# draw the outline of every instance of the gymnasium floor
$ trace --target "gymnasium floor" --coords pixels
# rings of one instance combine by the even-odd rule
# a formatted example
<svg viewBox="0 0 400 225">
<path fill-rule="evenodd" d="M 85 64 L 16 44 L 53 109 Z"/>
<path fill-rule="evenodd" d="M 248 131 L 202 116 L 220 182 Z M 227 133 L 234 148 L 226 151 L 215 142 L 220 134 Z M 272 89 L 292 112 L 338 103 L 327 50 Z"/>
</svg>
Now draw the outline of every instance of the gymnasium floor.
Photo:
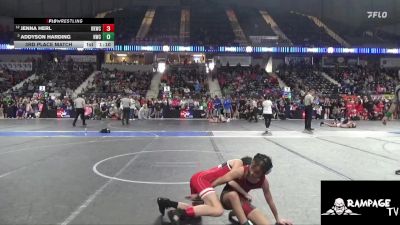
<svg viewBox="0 0 400 225">
<path fill-rule="evenodd" d="M 132 121 L 130 126 L 122 126 L 120 121 L 88 121 L 87 131 L 78 120 L 77 127 L 71 127 L 72 120 L 39 119 L 37 120 L 0 120 L 0 224 L 135 224 L 139 225 L 158 224 L 168 224 L 168 219 L 160 217 L 155 200 L 159 195 L 184 201 L 184 196 L 190 193 L 188 182 L 191 175 L 197 171 L 209 168 L 229 159 L 241 157 L 247 155 L 251 156 L 258 152 L 265 153 L 273 158 L 274 168 L 269 177 L 272 193 L 281 217 L 290 219 L 296 224 L 320 224 L 320 180 L 400 180 L 399 176 L 394 175 L 394 171 L 400 168 L 400 122 L 394 121 L 385 126 L 378 122 L 359 122 L 357 129 L 347 129 L 320 127 L 318 121 L 312 122 L 316 132 L 312 135 L 302 133 L 304 121 L 272 121 L 272 136 L 261 136 L 264 129 L 263 121 L 256 123 L 249 123 L 245 121 L 235 121 L 225 124 L 211 124 L 203 120 L 166 120 Z M 252 192 L 254 204 L 263 210 L 273 223 L 274 220 L 260 190 Z M 215 218 L 204 218 L 198 223 L 206 225 L 229 224 L 226 211 L 223 217 Z M 99 130 L 106 127 L 113 131 L 109 134 L 99 134 Z"/>
</svg>

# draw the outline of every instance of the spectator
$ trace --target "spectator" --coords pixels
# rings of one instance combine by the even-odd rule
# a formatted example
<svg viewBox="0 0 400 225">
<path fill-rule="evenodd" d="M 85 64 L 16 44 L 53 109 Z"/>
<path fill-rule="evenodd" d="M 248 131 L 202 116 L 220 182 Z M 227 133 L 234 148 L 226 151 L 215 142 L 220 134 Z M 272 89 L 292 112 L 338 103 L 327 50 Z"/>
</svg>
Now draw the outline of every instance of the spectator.
<svg viewBox="0 0 400 225">
<path fill-rule="evenodd" d="M 144 104 L 140 109 L 138 115 L 138 119 L 140 120 L 144 120 L 149 119 L 149 111 L 147 105 L 148 104 Z"/>
</svg>

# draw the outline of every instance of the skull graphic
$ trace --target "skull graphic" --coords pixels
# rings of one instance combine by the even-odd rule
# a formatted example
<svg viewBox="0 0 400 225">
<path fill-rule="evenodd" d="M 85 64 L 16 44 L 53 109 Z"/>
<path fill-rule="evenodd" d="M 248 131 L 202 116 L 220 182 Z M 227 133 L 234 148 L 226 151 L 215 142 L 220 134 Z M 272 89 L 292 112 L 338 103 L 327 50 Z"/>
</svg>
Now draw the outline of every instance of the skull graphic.
<svg viewBox="0 0 400 225">
<path fill-rule="evenodd" d="M 337 198 L 335 201 L 333 209 L 335 211 L 336 215 L 341 215 L 345 212 L 346 208 L 344 201 L 342 198 Z"/>
<path fill-rule="evenodd" d="M 335 198 L 334 206 L 325 213 L 321 214 L 324 215 L 359 215 L 361 214 L 354 213 L 349 209 L 346 207 L 345 202 L 342 198 L 337 198 L 336 200 Z"/>
</svg>

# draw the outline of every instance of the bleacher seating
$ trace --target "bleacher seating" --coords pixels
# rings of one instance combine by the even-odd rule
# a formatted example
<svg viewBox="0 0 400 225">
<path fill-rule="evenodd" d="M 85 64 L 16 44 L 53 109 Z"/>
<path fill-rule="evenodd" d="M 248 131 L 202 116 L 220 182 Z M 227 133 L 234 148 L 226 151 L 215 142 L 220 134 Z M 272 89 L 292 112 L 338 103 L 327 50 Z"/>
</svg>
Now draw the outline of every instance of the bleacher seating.
<svg viewBox="0 0 400 225">
<path fill-rule="evenodd" d="M 267 24 L 265 20 L 262 17 L 257 8 L 253 8 L 243 7 L 241 8 L 237 8 L 236 7 L 235 12 L 238 18 L 239 23 L 247 36 L 276 36 L 269 24 Z"/>
<path fill-rule="evenodd" d="M 380 31 L 377 29 L 374 31 L 364 26 L 353 27 L 347 24 L 338 22 L 332 20 L 326 19 L 324 22 L 332 29 L 343 38 L 353 46 L 358 47 L 396 47 L 400 46 L 399 37 L 398 35 L 390 34 L 386 32 Z"/>
<path fill-rule="evenodd" d="M 295 95 L 299 95 L 300 93 L 311 89 L 315 89 L 318 94 L 329 96 L 337 94 L 337 86 L 336 86 L 328 80 L 323 77 L 317 70 L 317 68 L 311 65 L 303 63 L 298 63 L 296 64 L 288 65 L 284 65 L 279 68 L 279 76 L 292 90 Z"/>
<path fill-rule="evenodd" d="M 339 43 L 338 43 L 326 33 L 324 29 L 319 27 L 311 20 L 307 17 L 293 12 L 279 13 L 271 12 L 273 17 L 281 29 L 287 36 L 295 45 L 308 46 L 339 46 Z"/>
<path fill-rule="evenodd" d="M 39 86 L 46 86 L 46 92 L 51 93 L 56 92 L 65 95 L 68 93 L 72 93 L 81 83 L 85 81 L 94 70 L 95 64 L 91 63 L 80 63 L 69 61 L 63 61 L 58 63 L 52 62 L 43 63 L 42 67 L 36 71 L 37 79 L 27 82 L 18 92 L 27 95 L 31 95 L 34 93 L 39 91 Z"/>
<path fill-rule="evenodd" d="M 242 96 L 250 96 L 248 97 L 262 96 L 267 94 L 271 96 L 277 96 L 281 95 L 281 90 L 278 81 L 275 77 L 268 74 L 263 69 L 258 66 L 251 67 L 219 67 L 216 73 L 222 92 L 224 96 L 228 96 L 228 95 L 237 97 Z"/>
<path fill-rule="evenodd" d="M 210 7 L 206 5 L 200 5 L 191 7 L 190 30 L 190 37 L 191 43 L 194 43 L 208 45 L 228 45 L 233 44 L 235 38 L 233 32 L 232 28 L 225 12 L 224 8 L 218 6 L 214 6 Z"/>
<path fill-rule="evenodd" d="M 199 97 L 201 96 L 205 96 L 208 90 L 207 75 L 203 72 L 199 71 L 199 69 L 194 67 L 182 66 L 172 66 L 162 75 L 161 82 L 169 86 L 173 96 L 177 95 L 181 97 L 186 96 L 186 97 L 191 96 L 195 96 Z M 160 88 L 160 94 L 163 92 Z"/>
<path fill-rule="evenodd" d="M 180 17 L 181 17 L 180 8 L 178 7 L 157 7 L 156 10 L 154 19 L 149 32 L 146 37 L 146 38 L 150 39 L 153 43 L 162 44 L 178 43 L 179 41 Z"/>
<path fill-rule="evenodd" d="M 6 91 L 22 81 L 31 75 L 32 75 L 33 72 L 29 71 L 13 71 L 6 69 L 1 69 L 0 67 L 0 93 L 2 93 Z"/>
<path fill-rule="evenodd" d="M 116 38 L 116 44 L 132 44 L 134 41 L 137 33 L 141 25 L 144 16 L 146 12 L 146 7 L 136 7 L 119 11 L 111 12 L 105 16 L 109 18 L 114 18 Z"/>
<path fill-rule="evenodd" d="M 85 91 L 88 95 L 96 94 L 100 96 L 107 95 L 129 94 L 132 95 L 145 97 L 149 88 L 153 74 L 149 72 L 134 72 L 116 71 L 102 70 L 102 72 L 96 75 L 92 83 L 88 87 Z"/>
<path fill-rule="evenodd" d="M 353 94 L 367 95 L 372 94 L 382 94 L 393 93 L 395 89 L 395 81 L 399 79 L 397 70 L 383 69 L 379 68 L 379 66 L 349 66 L 343 67 L 338 67 L 329 69 L 325 69 L 325 72 L 334 79 L 341 84 L 340 91 L 341 93 L 346 94 L 350 93 Z"/>
</svg>

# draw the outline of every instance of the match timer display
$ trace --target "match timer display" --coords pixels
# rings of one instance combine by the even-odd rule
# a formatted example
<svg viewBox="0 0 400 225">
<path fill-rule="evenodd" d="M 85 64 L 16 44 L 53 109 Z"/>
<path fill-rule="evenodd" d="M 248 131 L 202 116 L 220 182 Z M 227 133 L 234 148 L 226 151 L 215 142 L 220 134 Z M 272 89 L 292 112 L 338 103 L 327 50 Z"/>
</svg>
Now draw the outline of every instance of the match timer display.
<svg viewBox="0 0 400 225">
<path fill-rule="evenodd" d="M 14 21 L 14 48 L 81 48 L 85 49 L 100 48 L 105 49 L 114 47 L 115 33 L 114 18 L 76 18 L 72 19 L 56 18 L 15 18 Z"/>
</svg>

